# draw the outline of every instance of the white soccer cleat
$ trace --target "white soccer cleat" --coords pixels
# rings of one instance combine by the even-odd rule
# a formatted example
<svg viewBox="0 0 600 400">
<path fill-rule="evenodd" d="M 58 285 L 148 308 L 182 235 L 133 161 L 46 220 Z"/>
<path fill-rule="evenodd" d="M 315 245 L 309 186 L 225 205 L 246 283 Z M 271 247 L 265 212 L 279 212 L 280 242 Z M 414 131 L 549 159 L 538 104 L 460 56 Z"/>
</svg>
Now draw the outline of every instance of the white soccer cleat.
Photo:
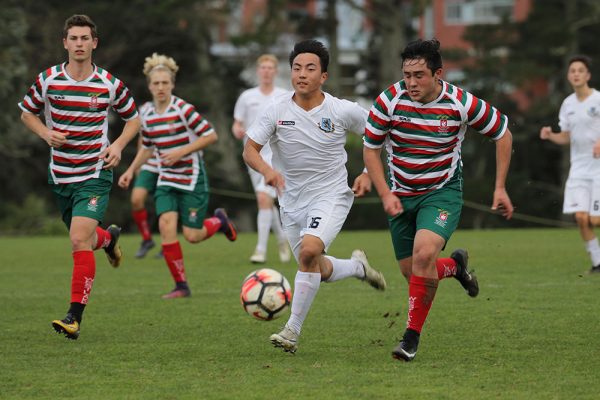
<svg viewBox="0 0 600 400">
<path fill-rule="evenodd" d="M 281 262 L 285 263 L 289 262 L 291 258 L 289 246 L 287 242 L 282 242 L 278 244 L 279 253 L 279 257 Z"/>
<path fill-rule="evenodd" d="M 266 262 L 266 255 L 267 254 L 256 251 L 255 251 L 253 255 L 250 257 L 250 261 L 253 263 L 262 264 Z"/>
<path fill-rule="evenodd" d="M 299 335 L 291 329 L 286 325 L 281 332 L 274 334 L 270 336 L 270 340 L 273 345 L 278 348 L 282 348 L 286 352 L 295 353 L 297 349 L 297 346 Z"/>
<path fill-rule="evenodd" d="M 383 291 L 386 289 L 386 282 L 384 277 L 382 273 L 378 271 L 371 267 L 366 256 L 365 252 L 359 249 L 357 249 L 352 252 L 351 259 L 355 260 L 361 263 L 363 267 L 364 271 L 364 277 L 361 279 L 368 283 L 376 289 Z"/>
</svg>

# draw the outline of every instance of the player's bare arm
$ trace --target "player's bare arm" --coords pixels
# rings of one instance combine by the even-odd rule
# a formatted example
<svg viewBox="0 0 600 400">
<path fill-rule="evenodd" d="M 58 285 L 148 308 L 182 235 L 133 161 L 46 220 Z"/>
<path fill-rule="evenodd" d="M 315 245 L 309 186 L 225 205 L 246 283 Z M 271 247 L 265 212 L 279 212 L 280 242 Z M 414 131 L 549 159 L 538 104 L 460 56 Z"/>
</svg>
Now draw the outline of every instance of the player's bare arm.
<svg viewBox="0 0 600 400">
<path fill-rule="evenodd" d="M 285 186 L 284 178 L 279 172 L 274 169 L 267 163 L 264 160 L 260 154 L 263 146 L 257 143 L 253 140 L 249 138 L 244 147 L 243 158 L 247 165 L 263 175 L 265 179 L 265 183 L 276 188 L 281 195 Z"/>
<path fill-rule="evenodd" d="M 493 197 L 493 201 L 491 209 L 498 212 L 507 219 L 511 219 L 514 209 L 514 208 L 506 190 L 506 182 L 512 151 L 512 133 L 507 129 L 504 135 L 496 141 L 496 173 L 495 188 Z"/>
<path fill-rule="evenodd" d="M 355 178 L 352 188 L 352 190 L 354 193 L 355 197 L 361 197 L 370 192 L 372 188 L 372 183 L 370 178 L 367 172 L 363 172 Z"/>
<path fill-rule="evenodd" d="M 385 176 L 383 164 L 381 160 L 381 148 L 373 149 L 365 146 L 363 149 L 363 157 L 365 165 L 368 171 L 368 174 L 382 202 L 384 210 L 388 215 L 393 216 L 397 215 L 403 212 L 402 204 L 399 198 L 391 192 L 385 179 Z"/>
<path fill-rule="evenodd" d="M 36 134 L 45 141 L 51 147 L 55 148 L 59 148 L 67 142 L 67 134 L 65 133 L 55 131 L 48 128 L 42 122 L 39 117 L 31 113 L 23 111 L 21 115 L 21 119 L 25 126 L 30 130 Z"/>
<path fill-rule="evenodd" d="M 548 140 L 556 144 L 565 145 L 570 143 L 570 132 L 563 131 L 559 132 L 553 132 L 550 126 L 545 126 L 540 129 L 540 138 L 543 140 Z"/>
<path fill-rule="evenodd" d="M 121 159 L 122 151 L 127 144 L 136 137 L 139 131 L 141 124 L 139 116 L 126 122 L 121 134 L 113 143 L 108 146 L 100 156 L 104 161 L 103 169 L 108 169 L 116 167 L 120 163 Z"/>
<path fill-rule="evenodd" d="M 209 134 L 198 138 L 193 142 L 185 146 L 169 151 L 161 152 L 160 157 L 162 165 L 166 166 L 170 166 L 174 164 L 184 157 L 188 155 L 201 150 L 214 143 L 218 140 L 218 136 L 216 132 Z"/>
</svg>

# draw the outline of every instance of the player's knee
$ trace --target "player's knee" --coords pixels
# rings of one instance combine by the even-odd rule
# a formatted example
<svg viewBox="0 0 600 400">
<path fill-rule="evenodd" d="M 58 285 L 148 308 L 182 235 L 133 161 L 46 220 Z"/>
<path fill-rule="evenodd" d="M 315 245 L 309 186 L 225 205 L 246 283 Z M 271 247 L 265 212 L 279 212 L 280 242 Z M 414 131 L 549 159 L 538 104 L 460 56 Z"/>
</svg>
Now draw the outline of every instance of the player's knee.
<svg viewBox="0 0 600 400">
<path fill-rule="evenodd" d="M 416 268 L 420 269 L 424 269 L 433 264 L 436 255 L 432 248 L 426 247 L 421 247 L 415 249 L 413 253 L 412 262 L 412 269 Z"/>
<path fill-rule="evenodd" d="M 299 261 L 301 265 L 308 266 L 315 264 L 316 258 L 321 255 L 320 254 L 316 249 L 309 247 L 304 247 L 300 250 L 299 257 Z"/>
<path fill-rule="evenodd" d="M 578 212 L 579 213 L 575 213 L 575 219 L 578 226 L 586 226 L 590 224 L 590 217 L 588 213 Z M 600 220 L 600 217 L 597 218 Z"/>
<path fill-rule="evenodd" d="M 204 236 L 201 230 L 184 230 L 183 235 L 186 241 L 193 244 L 201 242 L 204 238 Z"/>
<path fill-rule="evenodd" d="M 590 221 L 592 226 L 596 227 L 600 226 L 600 216 L 592 216 L 594 217 L 590 217 Z"/>
</svg>

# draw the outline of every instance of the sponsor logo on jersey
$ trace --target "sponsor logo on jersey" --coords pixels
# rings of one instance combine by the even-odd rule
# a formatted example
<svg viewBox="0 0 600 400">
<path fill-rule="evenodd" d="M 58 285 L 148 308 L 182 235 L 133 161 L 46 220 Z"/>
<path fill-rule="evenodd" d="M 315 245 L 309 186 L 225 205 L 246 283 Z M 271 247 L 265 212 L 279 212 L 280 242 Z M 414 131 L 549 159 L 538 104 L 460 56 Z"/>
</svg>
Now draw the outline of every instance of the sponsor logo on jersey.
<svg viewBox="0 0 600 400">
<path fill-rule="evenodd" d="M 277 125 L 289 126 L 293 126 L 295 125 L 295 121 L 283 120 L 278 120 Z"/>
<path fill-rule="evenodd" d="M 63 95 L 55 95 L 50 97 L 52 98 L 50 99 L 57 100 L 65 100 L 65 96 Z"/>
<path fill-rule="evenodd" d="M 323 131 L 329 133 L 333 132 L 334 128 L 334 125 L 330 118 L 322 118 L 321 121 L 318 126 Z"/>
<path fill-rule="evenodd" d="M 89 211 L 96 212 L 97 210 L 99 196 L 94 196 L 90 198 L 88 202 L 87 209 Z"/>
<path fill-rule="evenodd" d="M 401 122 L 411 122 L 411 119 L 408 117 L 402 116 L 398 116 L 398 120 Z"/>
<path fill-rule="evenodd" d="M 448 211 L 444 210 L 439 210 L 439 214 L 436 218 L 434 223 L 439 226 L 443 228 L 445 228 L 447 224 L 449 215 L 450 215 Z"/>
</svg>

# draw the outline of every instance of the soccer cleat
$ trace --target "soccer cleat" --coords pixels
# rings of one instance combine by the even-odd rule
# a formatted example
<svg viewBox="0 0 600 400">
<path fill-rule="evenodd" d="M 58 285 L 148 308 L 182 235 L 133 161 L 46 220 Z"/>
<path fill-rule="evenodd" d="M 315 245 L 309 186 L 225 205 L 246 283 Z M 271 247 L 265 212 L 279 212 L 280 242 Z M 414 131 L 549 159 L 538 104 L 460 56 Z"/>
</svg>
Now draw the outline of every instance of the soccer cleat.
<svg viewBox="0 0 600 400">
<path fill-rule="evenodd" d="M 221 227 L 219 230 L 224 233 L 229 241 L 235 241 L 237 238 L 237 231 L 232 221 L 228 217 L 226 211 L 222 208 L 217 208 L 214 212 L 214 216 L 218 218 L 221 222 Z"/>
<path fill-rule="evenodd" d="M 253 255 L 250 257 L 250 261 L 253 263 L 257 263 L 261 264 L 266 262 L 266 257 L 265 253 L 260 253 L 262 252 L 255 251 Z"/>
<path fill-rule="evenodd" d="M 285 263 L 289 262 L 291 258 L 289 246 L 287 242 L 282 242 L 278 244 L 279 256 L 281 262 Z"/>
<path fill-rule="evenodd" d="M 392 357 L 399 360 L 403 360 L 407 362 L 412 361 L 416 355 L 418 347 L 420 334 L 413 330 L 407 329 L 404 334 L 402 339 L 398 345 L 392 352 Z"/>
<path fill-rule="evenodd" d="M 450 257 L 456 261 L 457 265 L 457 271 L 455 277 L 461 284 L 466 291 L 470 297 L 476 297 L 479 292 L 479 288 L 477 279 L 473 271 L 468 271 L 468 251 L 461 249 L 457 249 L 452 253 Z"/>
<path fill-rule="evenodd" d="M 285 324 L 281 332 L 274 334 L 270 336 L 270 340 L 273 345 L 278 348 L 282 348 L 286 352 L 295 353 L 297 349 L 297 346 L 299 335 L 291 329 Z"/>
<path fill-rule="evenodd" d="M 358 261 L 363 267 L 364 272 L 364 276 L 361 280 L 365 281 L 374 288 L 383 291 L 386 289 L 386 282 L 384 277 L 382 273 L 378 271 L 371 267 L 366 256 L 365 252 L 359 249 L 357 249 L 352 252 L 351 259 Z"/>
<path fill-rule="evenodd" d="M 600 273 L 600 264 L 596 266 L 592 266 L 588 272 L 589 274 L 593 274 Z"/>
<path fill-rule="evenodd" d="M 151 239 L 147 240 L 143 240 L 140 246 L 140 247 L 136 253 L 135 256 L 137 258 L 144 258 L 151 249 L 155 247 L 155 242 Z"/>
<path fill-rule="evenodd" d="M 162 296 L 162 299 L 170 299 L 181 298 L 190 297 L 192 292 L 188 289 L 181 289 L 175 288 L 170 292 Z"/>
<path fill-rule="evenodd" d="M 116 269 L 120 264 L 122 259 L 122 252 L 118 242 L 120 236 L 121 228 L 116 225 L 112 224 L 107 229 L 107 230 L 111 236 L 110 244 L 106 247 L 104 249 L 110 264 Z"/>
<path fill-rule="evenodd" d="M 52 325 L 55 331 L 60 334 L 64 334 L 67 339 L 75 340 L 79 337 L 80 333 L 80 326 L 78 322 L 71 313 L 68 313 L 64 319 L 60 320 L 56 320 L 52 321 Z"/>
</svg>

